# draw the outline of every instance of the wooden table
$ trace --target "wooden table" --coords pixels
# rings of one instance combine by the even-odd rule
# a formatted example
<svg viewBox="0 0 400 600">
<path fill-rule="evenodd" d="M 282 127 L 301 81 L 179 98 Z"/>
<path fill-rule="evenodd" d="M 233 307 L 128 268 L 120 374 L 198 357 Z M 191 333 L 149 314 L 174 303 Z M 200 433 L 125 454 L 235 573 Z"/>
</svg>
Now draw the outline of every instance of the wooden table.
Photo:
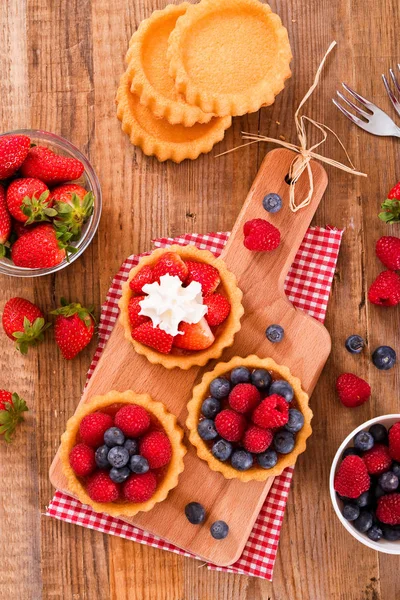
<svg viewBox="0 0 400 600">
<path fill-rule="evenodd" d="M 310 83 L 320 59 L 334 37 L 339 46 L 329 61 L 318 92 L 307 107 L 307 113 L 332 127 L 345 142 L 356 164 L 369 174 L 368 181 L 328 168 L 330 183 L 314 223 L 346 228 L 326 324 L 333 337 L 333 351 L 312 399 L 314 433 L 305 454 L 298 460 L 283 527 L 273 584 L 249 577 L 212 573 L 196 561 L 49 519 L 42 515 L 53 493 L 47 473 L 66 421 L 76 406 L 95 345 L 95 340 L 74 362 L 63 361 L 50 334 L 46 342 L 23 358 L 1 332 L 0 387 L 19 391 L 32 409 L 13 446 L 0 445 L 0 597 L 22 600 L 260 600 L 393 600 L 400 597 L 399 559 L 373 552 L 354 541 L 337 520 L 330 503 L 328 488 L 329 465 L 340 442 L 356 425 L 378 414 L 398 412 L 399 366 L 388 373 L 378 372 L 369 360 L 369 351 L 360 357 L 350 356 L 343 347 L 346 336 L 357 332 L 367 338 L 370 350 L 383 343 L 399 349 L 399 310 L 375 308 L 366 302 L 367 287 L 382 268 L 374 254 L 375 240 L 390 229 L 377 219 L 378 208 L 390 186 L 400 178 L 398 141 L 374 138 L 351 126 L 332 105 L 331 98 L 342 79 L 392 113 L 379 76 L 400 60 L 400 49 L 395 21 L 398 10 L 397 0 L 304 1 L 271 2 L 288 28 L 294 54 L 293 77 L 272 107 L 236 120 L 218 149 L 223 151 L 241 144 L 240 131 L 251 131 L 295 141 L 293 111 Z M 0 113 L 1 131 L 25 127 L 42 128 L 67 137 L 89 156 L 101 179 L 105 205 L 98 235 L 81 259 L 54 277 L 19 280 L 2 276 L 0 280 L 1 307 L 10 296 L 21 295 L 38 303 L 45 311 L 54 308 L 61 296 L 101 306 L 113 275 L 128 254 L 149 249 L 151 237 L 194 231 L 228 230 L 232 225 L 267 149 L 266 145 L 252 146 L 216 160 L 210 155 L 177 166 L 147 158 L 132 147 L 116 119 L 114 97 L 130 35 L 142 19 L 167 4 L 167 0 L 59 0 L 8 0 L 1 2 Z M 352 411 L 341 406 L 334 394 L 335 377 L 343 371 L 352 371 L 368 379 L 374 392 L 367 405 Z M 342 160 L 337 143 L 329 140 L 322 152 Z M 398 225 L 389 230 L 398 235 Z"/>
</svg>

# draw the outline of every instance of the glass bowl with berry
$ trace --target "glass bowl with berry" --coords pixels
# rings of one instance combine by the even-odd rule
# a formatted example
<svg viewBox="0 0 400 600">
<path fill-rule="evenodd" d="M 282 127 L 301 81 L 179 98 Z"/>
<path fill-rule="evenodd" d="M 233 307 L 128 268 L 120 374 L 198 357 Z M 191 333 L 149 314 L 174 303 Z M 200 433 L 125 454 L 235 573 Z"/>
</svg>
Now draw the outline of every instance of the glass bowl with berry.
<svg viewBox="0 0 400 600">
<path fill-rule="evenodd" d="M 207 462 L 211 469 L 221 473 L 227 479 L 238 479 L 242 481 L 264 481 L 268 478 L 278 475 L 287 467 L 294 465 L 298 456 L 306 449 L 306 441 L 312 431 L 311 426 L 312 412 L 308 405 L 308 395 L 302 390 L 300 380 L 292 375 L 286 366 L 279 365 L 270 358 L 261 359 L 254 355 L 245 358 L 235 357 L 227 363 L 218 363 L 214 370 L 205 374 L 200 384 L 194 388 L 192 398 L 188 404 L 188 417 L 186 423 L 189 430 L 189 439 L 196 448 L 199 457 Z"/>
<path fill-rule="evenodd" d="M 332 464 L 329 483 L 331 500 L 335 511 L 342 524 L 352 536 L 365 545 L 378 551 L 390 554 L 400 555 L 400 414 L 392 414 L 374 418 L 362 424 L 346 437 L 336 453 Z"/>
<path fill-rule="evenodd" d="M 96 173 L 87 158 L 70 142 L 58 135 L 43 130 L 23 130 L 0 134 L 0 273 L 12 276 L 31 277 L 46 275 L 61 270 L 77 259 L 90 244 L 98 228 L 102 207 L 101 189 Z"/>
<path fill-rule="evenodd" d="M 151 399 L 149 395 L 139 395 L 129 390 L 124 392 L 111 391 L 105 395 L 93 397 L 90 401 L 80 406 L 74 416 L 69 420 L 61 441 L 60 456 L 69 491 L 83 503 L 92 507 L 95 511 L 117 516 L 131 517 L 139 512 L 148 512 L 157 503 L 162 502 L 178 483 L 179 474 L 183 471 L 186 448 L 182 442 L 183 432 L 177 423 L 176 417 L 167 411 L 164 405 Z"/>
</svg>

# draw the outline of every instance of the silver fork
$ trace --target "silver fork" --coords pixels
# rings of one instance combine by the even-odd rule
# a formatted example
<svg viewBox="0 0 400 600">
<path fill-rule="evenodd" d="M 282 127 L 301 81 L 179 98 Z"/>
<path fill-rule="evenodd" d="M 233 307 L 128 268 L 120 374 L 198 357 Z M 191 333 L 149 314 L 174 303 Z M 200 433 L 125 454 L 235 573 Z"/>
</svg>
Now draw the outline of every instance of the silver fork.
<svg viewBox="0 0 400 600">
<path fill-rule="evenodd" d="M 383 73 L 382 76 L 383 82 L 390 100 L 391 100 L 393 106 L 399 116 L 400 116 L 400 100 L 399 102 L 400 94 L 400 84 L 393 70 L 390 68 L 389 73 L 394 85 L 394 88 L 397 93 L 398 97 L 394 94 L 389 84 L 387 77 Z M 396 64 L 399 71 L 400 71 L 400 64 Z"/>
<path fill-rule="evenodd" d="M 351 121 L 364 130 L 372 134 L 380 136 L 391 136 L 400 137 L 400 129 L 386 113 L 374 104 L 357 93 L 344 83 L 342 83 L 343 88 L 347 91 L 349 95 L 359 102 L 364 108 L 362 108 L 344 96 L 341 92 L 337 91 L 337 96 L 357 114 L 355 115 L 340 104 L 338 100 L 334 98 L 333 102 L 340 111 Z"/>
</svg>

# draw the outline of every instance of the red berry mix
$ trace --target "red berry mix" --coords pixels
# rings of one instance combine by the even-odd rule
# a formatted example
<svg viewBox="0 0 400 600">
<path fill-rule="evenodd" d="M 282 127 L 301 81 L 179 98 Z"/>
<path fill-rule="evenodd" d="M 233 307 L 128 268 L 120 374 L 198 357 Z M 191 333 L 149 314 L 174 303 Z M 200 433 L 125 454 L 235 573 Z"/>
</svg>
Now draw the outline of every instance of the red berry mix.
<svg viewBox="0 0 400 600">
<path fill-rule="evenodd" d="M 70 466 L 78 477 L 82 478 L 88 494 L 93 501 L 101 503 L 124 501 L 138 503 L 145 502 L 152 497 L 162 476 L 162 469 L 168 465 L 172 458 L 172 448 L 169 438 L 145 408 L 137 404 L 114 405 L 108 412 L 99 411 L 89 414 L 82 419 L 76 444 L 72 449 L 69 455 Z"/>
</svg>

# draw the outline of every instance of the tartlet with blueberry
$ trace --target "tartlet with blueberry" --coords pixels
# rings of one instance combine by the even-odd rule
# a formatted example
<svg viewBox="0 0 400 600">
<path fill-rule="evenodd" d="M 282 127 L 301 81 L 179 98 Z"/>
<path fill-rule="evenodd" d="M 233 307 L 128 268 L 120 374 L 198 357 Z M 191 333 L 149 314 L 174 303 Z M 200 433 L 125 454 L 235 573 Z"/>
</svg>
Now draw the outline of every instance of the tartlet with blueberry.
<svg viewBox="0 0 400 600">
<path fill-rule="evenodd" d="M 105 395 L 93 397 L 89 402 L 82 405 L 68 422 L 66 430 L 61 439 L 61 460 L 69 491 L 83 503 L 91 506 L 96 512 L 104 512 L 114 516 L 130 516 L 151 510 L 156 503 L 162 502 L 178 483 L 178 478 L 184 467 L 183 459 L 187 450 L 182 442 L 183 434 L 175 416 L 168 412 L 162 403 L 152 400 L 150 396 L 136 394 L 132 391 L 118 392 L 112 391 Z"/>
<path fill-rule="evenodd" d="M 189 439 L 196 448 L 198 456 L 207 462 L 210 468 L 221 473 L 227 479 L 235 478 L 245 482 L 254 480 L 263 481 L 272 476 L 279 475 L 286 467 L 294 465 L 298 455 L 305 451 L 307 438 L 311 435 L 312 412 L 308 405 L 308 395 L 302 390 L 300 380 L 292 375 L 287 367 L 276 364 L 271 358 L 262 359 L 254 355 L 245 358 L 234 357 L 227 363 L 218 363 L 214 370 L 205 374 L 200 384 L 194 388 L 192 398 L 188 405 L 188 417 L 186 423 L 189 430 Z"/>
</svg>

